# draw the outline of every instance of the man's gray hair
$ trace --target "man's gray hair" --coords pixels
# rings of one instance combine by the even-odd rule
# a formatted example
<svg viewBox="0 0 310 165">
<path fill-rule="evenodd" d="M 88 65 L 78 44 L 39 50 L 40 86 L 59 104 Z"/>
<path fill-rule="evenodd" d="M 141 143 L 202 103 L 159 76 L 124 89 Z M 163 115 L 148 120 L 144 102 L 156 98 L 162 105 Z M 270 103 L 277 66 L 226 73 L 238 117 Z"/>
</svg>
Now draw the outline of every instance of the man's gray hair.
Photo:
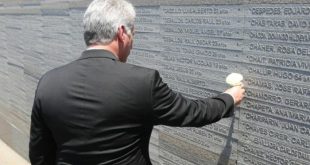
<svg viewBox="0 0 310 165">
<path fill-rule="evenodd" d="M 133 29 L 135 17 L 136 15 L 133 5 L 125 0 L 94 0 L 88 7 L 84 15 L 83 21 L 84 31 L 84 39 L 87 46 L 97 43 L 103 44 L 107 44 L 111 42 L 114 38 L 118 32 L 118 28 L 123 25 L 125 27 L 126 33 L 130 35 L 132 34 L 131 30 Z"/>
</svg>

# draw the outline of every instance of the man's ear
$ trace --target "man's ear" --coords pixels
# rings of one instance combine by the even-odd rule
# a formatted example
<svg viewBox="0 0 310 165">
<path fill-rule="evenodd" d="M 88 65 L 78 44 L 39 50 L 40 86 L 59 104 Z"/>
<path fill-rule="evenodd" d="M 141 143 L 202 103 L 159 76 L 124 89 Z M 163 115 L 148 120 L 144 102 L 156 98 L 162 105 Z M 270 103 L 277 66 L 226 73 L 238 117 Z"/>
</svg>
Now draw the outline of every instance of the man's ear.
<svg viewBox="0 0 310 165">
<path fill-rule="evenodd" d="M 123 25 L 119 27 L 118 30 L 117 35 L 118 39 L 120 42 L 124 42 L 126 33 L 125 28 Z"/>
</svg>

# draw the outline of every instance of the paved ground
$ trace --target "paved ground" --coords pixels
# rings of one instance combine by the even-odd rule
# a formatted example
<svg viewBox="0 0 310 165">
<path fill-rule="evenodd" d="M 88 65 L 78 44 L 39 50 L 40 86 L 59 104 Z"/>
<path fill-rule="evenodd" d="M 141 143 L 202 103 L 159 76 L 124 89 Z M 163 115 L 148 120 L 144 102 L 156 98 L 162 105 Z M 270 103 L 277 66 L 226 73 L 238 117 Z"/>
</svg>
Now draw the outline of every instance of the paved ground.
<svg viewBox="0 0 310 165">
<path fill-rule="evenodd" d="M 0 139 L 0 165 L 30 165 L 30 163 L 28 162 L 14 151 Z"/>
</svg>

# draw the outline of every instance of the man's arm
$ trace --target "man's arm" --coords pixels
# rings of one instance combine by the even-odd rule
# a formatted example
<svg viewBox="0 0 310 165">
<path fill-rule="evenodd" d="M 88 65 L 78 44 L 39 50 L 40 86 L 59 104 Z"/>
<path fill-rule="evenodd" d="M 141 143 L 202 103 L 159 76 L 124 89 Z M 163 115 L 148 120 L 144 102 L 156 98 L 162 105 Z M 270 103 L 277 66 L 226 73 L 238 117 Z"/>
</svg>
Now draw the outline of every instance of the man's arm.
<svg viewBox="0 0 310 165">
<path fill-rule="evenodd" d="M 162 80 L 157 71 L 156 71 L 154 76 L 153 83 L 152 97 L 153 107 L 153 118 L 155 124 L 160 124 L 172 126 L 192 126 L 197 127 L 216 122 L 217 121 L 224 117 L 229 117 L 233 115 L 234 106 L 235 102 L 234 99 L 230 93 L 222 93 L 215 97 L 206 99 L 194 100 L 188 99 L 179 94 L 172 91 Z"/>
<path fill-rule="evenodd" d="M 41 107 L 39 99 L 36 96 L 35 98 L 32 110 L 31 121 L 30 137 L 29 150 L 29 157 L 32 165 L 55 165 L 56 153 L 56 145 L 54 140 L 50 131 L 45 124 L 41 114 Z"/>
</svg>

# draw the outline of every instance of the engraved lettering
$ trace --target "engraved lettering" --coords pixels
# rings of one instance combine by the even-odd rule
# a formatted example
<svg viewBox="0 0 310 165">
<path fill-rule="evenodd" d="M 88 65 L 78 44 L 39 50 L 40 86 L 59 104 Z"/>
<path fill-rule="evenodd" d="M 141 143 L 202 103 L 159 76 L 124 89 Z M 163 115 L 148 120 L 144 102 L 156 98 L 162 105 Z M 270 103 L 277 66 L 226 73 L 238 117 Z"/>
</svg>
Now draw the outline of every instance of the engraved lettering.
<svg viewBox="0 0 310 165">
<path fill-rule="evenodd" d="M 281 109 L 274 109 L 274 114 L 284 117 L 285 117 L 298 120 L 301 121 L 310 123 L 310 117 L 309 115 L 301 114 L 303 113 L 298 113 L 290 111 L 288 111 Z"/>
<path fill-rule="evenodd" d="M 310 7 L 287 7 L 283 9 L 284 13 L 283 11 L 284 15 L 309 15 L 310 13 Z"/>
<path fill-rule="evenodd" d="M 190 47 L 186 47 L 168 46 L 164 46 L 164 51 L 173 52 L 175 52 L 185 54 L 194 54 L 199 56 L 203 56 L 215 58 L 226 58 L 226 53 L 219 51 L 204 49 L 196 47 L 194 48 Z"/>
<path fill-rule="evenodd" d="M 169 152 L 164 151 L 166 150 L 161 150 L 160 153 L 161 156 L 168 160 L 176 163 L 180 165 L 194 165 L 194 164 L 187 161 L 177 156 L 176 156 Z M 164 164 L 166 165 L 170 164 L 168 163 L 170 162 L 164 162 L 169 164 Z"/>
<path fill-rule="evenodd" d="M 279 127 L 280 126 L 280 122 L 277 120 L 270 118 L 269 118 L 265 116 L 260 115 L 252 113 L 245 113 L 246 120 L 247 119 L 249 119 L 250 120 L 259 122 L 264 123 L 268 125 Z"/>
<path fill-rule="evenodd" d="M 309 137 L 310 135 L 310 128 L 309 128 L 306 126 L 302 125 L 298 125 L 294 123 L 283 121 L 281 121 L 277 119 L 270 118 L 266 116 L 248 112 L 243 112 L 242 114 L 245 118 L 245 119 L 253 121 L 262 123 L 270 126 L 279 128 L 283 130 L 289 131 L 294 133 L 298 133 L 304 136 Z"/>
<path fill-rule="evenodd" d="M 270 69 L 263 69 L 257 68 L 249 67 L 248 71 L 250 74 L 255 73 L 261 75 L 267 76 L 272 74 L 272 70 Z"/>
<path fill-rule="evenodd" d="M 165 43 L 169 43 L 184 44 L 199 46 L 217 47 L 226 48 L 227 46 L 227 44 L 218 40 L 205 39 L 193 38 L 188 38 L 172 37 L 164 36 L 163 39 Z"/>
<path fill-rule="evenodd" d="M 267 63 L 267 58 L 266 57 L 254 56 L 247 56 L 247 58 L 248 58 L 250 62 L 260 63 L 263 64 Z"/>
<path fill-rule="evenodd" d="M 205 81 L 189 78 L 187 78 L 183 76 L 184 77 L 178 76 L 176 76 L 176 79 L 177 81 L 185 83 L 190 84 L 201 86 L 206 86 L 206 82 Z"/>
<path fill-rule="evenodd" d="M 259 127 L 255 125 L 245 124 L 246 126 L 245 125 L 246 130 L 247 130 L 263 135 L 268 135 L 268 129 L 267 129 L 263 127 Z"/>
<path fill-rule="evenodd" d="M 275 27 L 273 28 L 283 27 L 281 28 L 285 27 L 285 21 L 283 20 L 270 20 L 266 19 L 268 20 L 262 19 L 252 19 L 251 21 L 250 19 L 250 24 L 251 26 L 260 27 Z"/>
<path fill-rule="evenodd" d="M 304 29 L 306 28 L 310 28 L 310 21 L 302 20 L 288 20 L 287 24 L 288 28 L 300 28 Z"/>
<path fill-rule="evenodd" d="M 267 93 L 260 92 L 256 92 L 249 90 L 247 90 L 246 93 L 247 96 L 250 97 L 261 99 L 265 101 L 270 101 L 276 103 L 282 103 L 282 98 L 279 96 L 274 95 Z"/>
<path fill-rule="evenodd" d="M 194 133 L 198 135 L 199 135 L 205 139 L 207 139 L 215 143 L 220 145 L 224 145 L 226 141 L 227 140 L 223 137 L 219 136 L 215 133 L 213 133 L 209 131 L 204 129 L 190 128 L 183 128 L 189 132 L 186 133 L 192 135 Z"/>
<path fill-rule="evenodd" d="M 274 46 L 269 44 L 265 44 L 255 43 L 256 44 L 251 43 L 250 46 L 250 50 L 265 52 L 274 52 Z"/>
<path fill-rule="evenodd" d="M 278 145 L 280 144 L 269 141 L 267 141 L 264 139 L 256 137 L 255 136 L 253 142 L 256 144 L 258 144 L 271 149 L 278 150 L 279 150 L 279 146 Z"/>
<path fill-rule="evenodd" d="M 276 155 L 272 153 L 268 152 L 268 154 L 265 154 L 265 159 L 266 159 L 273 162 L 278 163 L 282 165 L 283 163 L 283 165 L 285 164 L 289 165 L 287 164 L 293 164 L 289 162 L 291 161 L 281 156 Z"/>
<path fill-rule="evenodd" d="M 287 92 L 291 93 L 292 89 L 291 86 L 290 86 L 283 84 L 275 84 L 276 87 L 275 88 L 276 91 Z"/>
<path fill-rule="evenodd" d="M 184 14 L 189 15 L 187 14 L 202 15 L 208 15 L 212 14 L 213 15 L 224 14 L 228 14 L 229 9 L 222 8 L 204 7 L 163 7 L 162 10 L 164 13 L 165 14 Z"/>
<path fill-rule="evenodd" d="M 276 41 L 293 42 L 303 43 L 307 43 L 310 42 L 310 34 L 306 33 L 293 33 L 277 32 L 273 32 L 255 31 L 250 31 L 246 33 L 250 38 L 255 39 L 263 40 Z"/>
<path fill-rule="evenodd" d="M 226 48 L 227 46 L 226 44 L 215 40 L 211 40 L 199 39 L 193 39 L 185 38 L 184 41 L 186 44 L 199 45 L 199 46 L 203 45 L 207 46 L 220 47 Z"/>
<path fill-rule="evenodd" d="M 249 9 L 252 15 L 268 15 L 273 16 L 282 15 L 299 16 L 308 16 L 310 13 L 310 7 L 301 7 L 295 6 L 297 7 L 286 7 L 282 8 L 278 7 L 254 7 Z"/>
<path fill-rule="evenodd" d="M 304 56 L 309 56 L 310 58 L 310 50 L 306 48 L 297 47 L 293 46 L 289 46 L 279 45 L 277 48 L 277 52 L 283 54 L 293 55 Z"/>
<path fill-rule="evenodd" d="M 292 87 L 292 90 L 293 88 L 292 93 L 306 96 L 310 96 L 310 89 L 309 88 L 301 87 L 297 87 L 296 86 Z"/>
<path fill-rule="evenodd" d="M 309 29 L 310 27 L 310 22 L 309 20 L 295 19 L 287 19 L 289 20 L 283 19 L 276 19 L 258 18 L 253 18 L 248 21 L 250 26 L 252 27 L 267 28 L 280 28 L 297 29 Z"/>
<path fill-rule="evenodd" d="M 271 58 L 270 56 L 268 59 L 268 64 L 270 64 L 283 67 L 287 67 L 301 69 L 310 70 L 310 62 L 299 61 L 295 61 L 287 59 Z"/>
<path fill-rule="evenodd" d="M 216 124 L 213 124 L 205 126 L 206 128 L 212 130 L 216 132 L 221 133 L 224 135 L 227 135 L 229 131 L 228 129 L 223 126 L 220 125 L 215 123 Z"/>
<path fill-rule="evenodd" d="M 256 15 L 279 15 L 283 12 L 281 12 L 281 8 L 275 7 L 256 7 L 248 9 L 250 10 L 251 14 Z"/>
<path fill-rule="evenodd" d="M 275 138 L 279 140 L 286 141 L 290 141 L 287 139 L 289 139 L 288 135 L 281 133 L 276 132 L 272 130 L 268 130 L 268 133 L 269 137 Z"/>
<path fill-rule="evenodd" d="M 134 56 L 139 56 L 140 57 L 152 59 L 156 58 L 157 54 L 156 52 L 147 51 L 139 50 L 132 50 L 132 54 L 136 55 Z"/>
<path fill-rule="evenodd" d="M 174 135 L 178 137 L 185 138 L 183 139 L 189 140 L 201 145 L 207 147 L 205 148 L 210 148 L 210 146 L 207 141 L 205 141 L 202 139 L 198 137 L 192 136 L 190 136 L 190 134 L 184 132 L 179 130 L 174 129 L 170 129 L 166 127 L 165 126 L 165 131 L 172 135 Z"/>
<path fill-rule="evenodd" d="M 242 148 L 243 146 L 243 151 L 247 153 L 250 153 L 258 157 L 259 157 L 263 158 L 265 154 L 264 153 L 264 152 L 255 148 L 251 147 L 247 145 L 243 145 Z"/>
<path fill-rule="evenodd" d="M 228 68 L 228 66 L 226 64 L 213 61 L 203 58 L 194 58 L 182 56 L 172 56 L 163 55 L 164 58 L 163 59 L 164 61 L 177 62 L 177 63 L 191 65 L 196 66 L 200 66 L 214 69 L 223 70 L 227 70 Z"/>
<path fill-rule="evenodd" d="M 290 123 L 283 123 L 282 126 L 282 128 L 286 130 L 290 130 L 294 132 L 298 132 L 298 126 Z"/>
<path fill-rule="evenodd" d="M 163 20 L 164 23 L 167 24 L 182 24 L 199 25 L 213 25 L 228 26 L 232 24 L 231 20 L 227 19 L 213 18 L 208 18 L 190 17 L 164 17 Z"/>
<path fill-rule="evenodd" d="M 301 127 L 300 130 L 301 134 L 307 135 L 310 136 L 310 128 L 308 127 Z"/>
<path fill-rule="evenodd" d="M 291 80 L 303 82 L 310 82 L 310 77 L 309 75 L 305 75 L 301 73 L 297 73 L 286 71 L 275 70 L 263 68 L 255 68 L 251 66 L 248 69 L 249 74 L 256 74 L 264 76 L 273 77 L 286 80 Z"/>
<path fill-rule="evenodd" d="M 159 15 L 159 8 L 155 8 L 154 6 L 154 8 L 150 7 L 137 7 L 135 8 L 137 15 Z"/>
<path fill-rule="evenodd" d="M 304 139 L 301 139 L 296 137 L 292 137 L 290 140 L 292 144 L 301 146 L 305 148 L 310 148 L 310 143 L 308 139 L 308 141 Z"/>
<path fill-rule="evenodd" d="M 281 145 L 279 148 L 280 152 L 282 152 L 295 157 L 309 161 L 310 161 L 310 157 L 309 154 L 303 152 L 290 147 L 288 147 Z"/>
<path fill-rule="evenodd" d="M 302 126 L 296 125 L 292 123 L 285 122 L 281 122 L 281 127 L 279 127 L 285 130 L 288 130 L 292 132 L 296 132 L 298 133 L 305 134 L 307 137 L 307 134 L 302 132 L 302 130 L 306 127 Z M 308 135 L 310 135 L 309 133 Z"/>
<path fill-rule="evenodd" d="M 268 165 L 265 163 L 261 162 L 257 160 L 252 157 L 249 156 L 245 154 L 240 154 L 242 153 L 238 154 L 241 155 L 243 159 L 244 162 L 248 164 L 255 165 Z"/>
<path fill-rule="evenodd" d="M 245 78 L 245 83 L 246 81 L 247 85 L 254 86 L 267 89 L 270 90 L 272 90 L 273 89 L 272 84 L 271 82 L 265 81 L 260 79 L 252 78 Z"/>
<path fill-rule="evenodd" d="M 134 20 L 138 23 L 157 23 L 156 18 L 154 17 L 140 17 L 142 16 L 138 17 Z"/>
<path fill-rule="evenodd" d="M 305 109 L 310 110 L 310 102 L 300 100 L 294 99 L 285 99 L 284 103 L 287 105 L 293 106 L 296 107 Z"/>
<path fill-rule="evenodd" d="M 310 155 L 302 151 L 298 150 L 297 150 L 294 148 L 285 146 L 279 143 L 272 142 L 272 141 L 261 138 L 255 137 L 253 141 L 256 144 L 272 149 L 286 154 L 297 158 L 306 160 L 306 161 L 310 160 Z"/>
<path fill-rule="evenodd" d="M 279 67 L 293 68 L 294 69 L 310 70 L 310 62 L 306 61 L 297 61 L 290 59 L 285 59 L 269 57 L 261 56 L 248 55 L 247 58 L 248 58 L 250 62 L 255 63 L 263 64 L 268 65 L 266 64 L 271 65 Z"/>
<path fill-rule="evenodd" d="M 289 34 L 285 33 L 275 33 L 269 32 L 268 34 L 267 32 L 268 40 L 273 40 L 288 41 L 289 39 Z"/>
<path fill-rule="evenodd" d="M 246 138 L 247 141 L 249 136 L 247 133 L 252 133 L 260 135 L 264 135 L 262 136 L 267 137 L 273 138 L 277 140 L 279 140 L 285 143 L 287 143 L 298 146 L 303 148 L 308 149 L 310 148 L 310 140 L 308 139 L 301 138 L 300 136 L 296 135 L 292 135 L 280 132 L 277 130 L 272 129 L 268 129 L 264 127 L 252 124 L 250 124 L 242 122 L 241 126 L 248 132 L 244 134 L 242 135 L 248 138 Z"/>
<path fill-rule="evenodd" d="M 301 122 L 308 124 L 310 124 L 310 117 L 309 113 L 303 113 L 299 112 L 294 109 L 284 108 L 276 106 L 272 106 L 268 104 L 265 104 L 260 102 L 252 101 L 248 99 L 246 99 L 243 103 L 244 107 L 251 110 L 258 111 L 265 113 L 267 113 L 271 115 L 275 115 L 279 117 L 285 118 Z"/>
<path fill-rule="evenodd" d="M 255 78 L 245 78 L 246 85 L 253 86 L 269 90 L 279 91 L 282 93 L 288 93 L 303 96 L 310 96 L 310 88 L 308 88 L 305 86 L 298 85 L 294 84 L 286 84 L 275 81 L 259 79 Z"/>
<path fill-rule="evenodd" d="M 260 32 L 253 32 L 251 31 L 248 33 L 250 38 L 259 39 L 267 40 L 267 36 L 266 33 Z"/>
<path fill-rule="evenodd" d="M 243 104 L 244 104 L 246 108 L 251 109 L 252 109 L 263 112 L 268 113 L 274 114 L 273 113 L 273 111 L 271 107 L 266 105 L 264 105 L 257 103 L 247 100 L 245 100 Z"/>
<path fill-rule="evenodd" d="M 181 26 L 183 27 L 173 26 L 163 26 L 162 28 L 163 32 L 167 33 L 178 34 L 182 34 L 199 35 L 204 35 L 220 37 L 231 37 L 236 33 L 241 33 L 237 31 L 236 32 L 232 31 L 216 29 L 207 28 L 203 28 L 199 27 L 200 28 L 194 27 L 187 27 Z"/>
<path fill-rule="evenodd" d="M 174 66 L 162 64 L 163 65 L 164 65 L 163 69 L 177 72 L 182 73 L 188 74 L 196 76 L 202 76 L 202 73 L 191 68 L 187 68 L 183 67 Z"/>
<path fill-rule="evenodd" d="M 135 26 L 135 30 L 138 32 L 158 32 L 159 34 L 159 27 L 153 25 L 149 25 L 145 24 L 144 25 L 140 24 L 138 24 Z"/>
</svg>

